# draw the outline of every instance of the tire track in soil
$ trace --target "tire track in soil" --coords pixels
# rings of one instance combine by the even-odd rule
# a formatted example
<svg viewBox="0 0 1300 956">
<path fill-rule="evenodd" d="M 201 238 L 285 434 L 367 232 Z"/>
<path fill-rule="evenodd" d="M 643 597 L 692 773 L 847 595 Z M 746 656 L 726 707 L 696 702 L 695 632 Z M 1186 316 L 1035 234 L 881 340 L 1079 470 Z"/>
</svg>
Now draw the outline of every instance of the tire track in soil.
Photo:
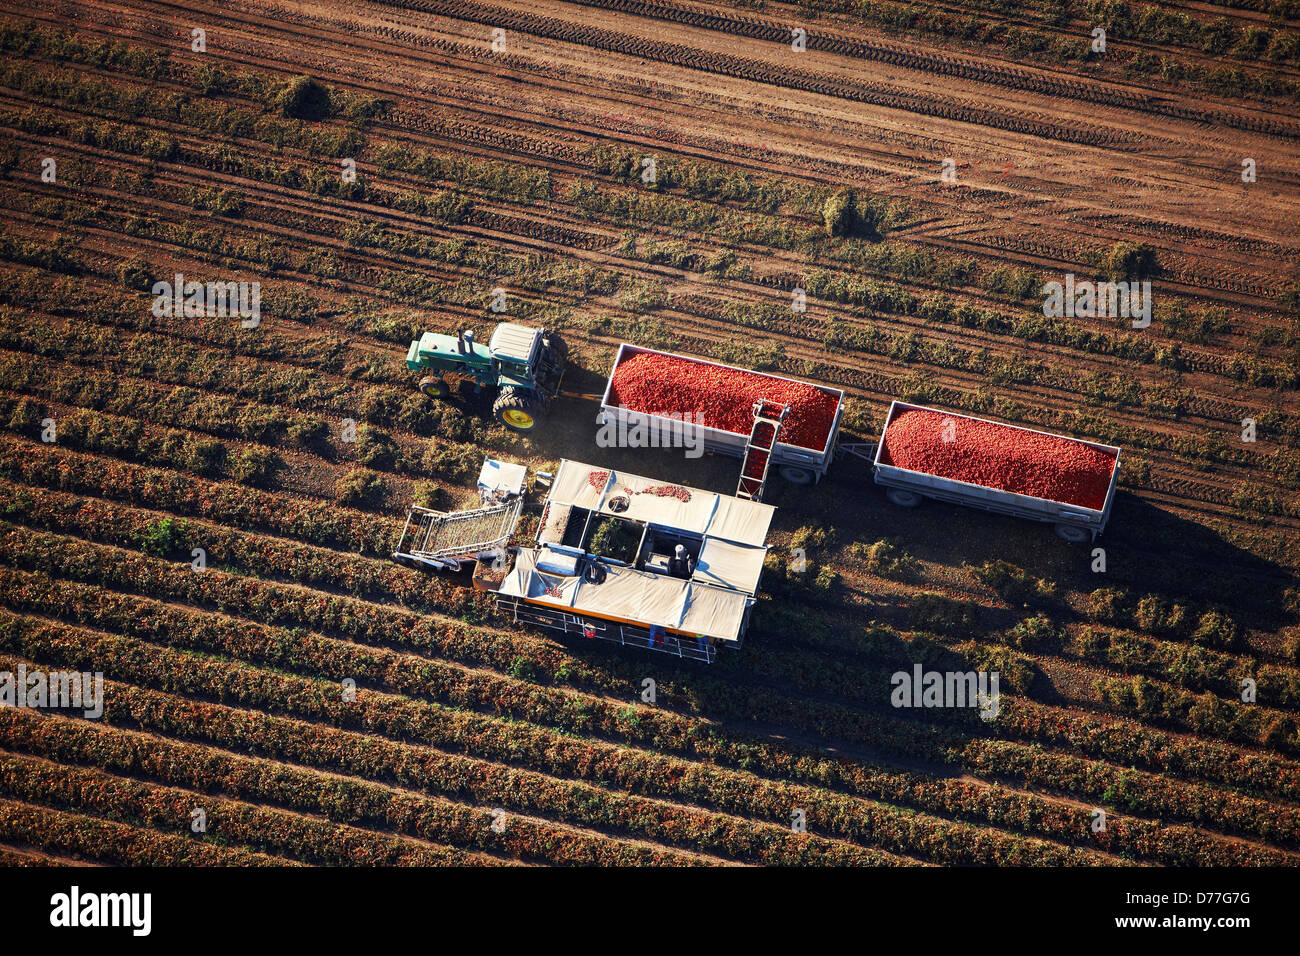
<svg viewBox="0 0 1300 956">
<path fill-rule="evenodd" d="M 1214 293 L 1202 288 L 1189 287 L 1181 289 L 1190 294 L 1199 294 L 1204 295 L 1209 294 L 1213 297 Z M 1170 224 L 1156 223 L 1156 227 L 1157 231 L 1165 231 L 1161 228 Z M 1233 302 L 1234 300 L 1229 297 L 1220 295 L 1219 297 L 1222 301 Z M 476 59 L 483 59 L 482 54 L 478 51 L 473 51 L 476 55 Z M 1175 226 L 1171 228 L 1178 229 Z M 1272 302 L 1267 304 L 1271 306 Z M 1166 280 L 1167 285 L 1169 280 Z"/>
</svg>

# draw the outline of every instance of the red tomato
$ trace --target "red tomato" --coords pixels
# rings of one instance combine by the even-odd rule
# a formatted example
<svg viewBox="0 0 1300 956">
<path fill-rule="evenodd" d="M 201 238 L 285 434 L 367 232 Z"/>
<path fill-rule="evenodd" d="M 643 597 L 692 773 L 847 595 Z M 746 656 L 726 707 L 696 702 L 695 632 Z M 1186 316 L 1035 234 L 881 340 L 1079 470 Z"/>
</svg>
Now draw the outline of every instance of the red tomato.
<svg viewBox="0 0 1300 956">
<path fill-rule="evenodd" d="M 701 425 L 748 436 L 753 426 L 753 405 L 763 399 L 790 407 L 777 439 L 781 443 L 819 450 L 825 446 L 836 411 L 837 398 L 809 384 L 720 367 L 688 358 L 641 353 L 626 358 L 613 372 L 610 394 L 611 403 L 644 413 L 702 416 Z"/>
<path fill-rule="evenodd" d="M 1098 510 L 1103 509 L 1115 461 L 1113 456 L 1074 439 L 1031 433 L 999 424 L 980 422 L 927 409 L 904 409 L 893 418 L 885 432 L 880 462 L 915 471 Z"/>
</svg>

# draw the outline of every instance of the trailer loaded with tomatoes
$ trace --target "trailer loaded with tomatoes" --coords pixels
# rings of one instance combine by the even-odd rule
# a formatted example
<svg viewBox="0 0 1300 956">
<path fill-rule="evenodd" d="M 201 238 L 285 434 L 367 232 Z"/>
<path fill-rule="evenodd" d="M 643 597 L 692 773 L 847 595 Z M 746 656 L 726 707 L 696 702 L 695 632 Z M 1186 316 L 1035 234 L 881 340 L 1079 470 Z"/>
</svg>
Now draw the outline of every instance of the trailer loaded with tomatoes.
<svg viewBox="0 0 1300 956">
<path fill-rule="evenodd" d="M 873 461 L 875 480 L 895 504 L 913 506 L 926 497 L 1054 524 L 1058 535 L 1073 543 L 1097 536 L 1107 523 L 1118 483 L 1120 448 L 940 410 L 893 401 Z M 798 485 L 812 483 L 824 476 L 833 458 L 843 410 L 843 390 L 623 343 L 619 348 L 602 401 L 602 419 L 630 429 L 639 424 L 662 429 L 686 415 L 701 416 L 704 449 L 743 458 L 736 496 L 758 501 L 771 468 Z"/>
<path fill-rule="evenodd" d="M 1118 483 L 1120 448 L 896 401 L 892 402 L 875 458 L 875 479 L 894 503 L 910 507 L 926 497 L 1019 517 L 1053 523 L 1059 536 L 1074 543 L 1094 537 L 1106 527 Z"/>
<path fill-rule="evenodd" d="M 613 422 L 631 431 L 636 428 L 670 430 L 684 419 L 697 424 L 705 451 L 742 458 L 739 496 L 758 500 L 766 477 L 772 470 L 794 484 L 817 483 L 831 464 L 843 410 L 843 390 L 623 343 L 619 349 L 601 403 L 603 421 Z"/>
</svg>

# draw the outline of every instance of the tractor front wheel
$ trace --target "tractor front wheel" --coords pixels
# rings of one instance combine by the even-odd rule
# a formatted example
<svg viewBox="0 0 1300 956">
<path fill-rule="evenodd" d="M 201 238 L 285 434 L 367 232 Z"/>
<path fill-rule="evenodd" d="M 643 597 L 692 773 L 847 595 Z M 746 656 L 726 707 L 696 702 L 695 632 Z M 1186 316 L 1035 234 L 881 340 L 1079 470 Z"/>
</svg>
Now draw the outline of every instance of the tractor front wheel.
<svg viewBox="0 0 1300 956">
<path fill-rule="evenodd" d="M 536 425 L 539 413 L 537 397 L 532 393 L 509 385 L 501 389 L 493 405 L 493 413 L 496 420 L 509 429 L 521 433 L 531 432 Z"/>
<path fill-rule="evenodd" d="M 449 397 L 451 391 L 449 386 L 441 377 L 435 376 L 428 376 L 421 379 L 419 386 L 420 391 L 431 398 L 440 399 L 445 399 Z"/>
</svg>

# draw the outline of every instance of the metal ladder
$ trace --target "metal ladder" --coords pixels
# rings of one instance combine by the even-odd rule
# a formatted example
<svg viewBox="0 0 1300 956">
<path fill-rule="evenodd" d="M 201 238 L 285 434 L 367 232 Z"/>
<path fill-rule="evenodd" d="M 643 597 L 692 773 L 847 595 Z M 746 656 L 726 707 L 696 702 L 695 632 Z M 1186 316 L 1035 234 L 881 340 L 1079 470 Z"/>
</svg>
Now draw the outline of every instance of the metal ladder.
<svg viewBox="0 0 1300 956">
<path fill-rule="evenodd" d="M 742 465 L 736 493 L 736 497 L 754 501 L 761 501 L 771 462 L 771 453 L 775 446 L 780 428 L 789 410 L 788 405 L 761 399 L 753 405 L 754 421 Z"/>
</svg>

